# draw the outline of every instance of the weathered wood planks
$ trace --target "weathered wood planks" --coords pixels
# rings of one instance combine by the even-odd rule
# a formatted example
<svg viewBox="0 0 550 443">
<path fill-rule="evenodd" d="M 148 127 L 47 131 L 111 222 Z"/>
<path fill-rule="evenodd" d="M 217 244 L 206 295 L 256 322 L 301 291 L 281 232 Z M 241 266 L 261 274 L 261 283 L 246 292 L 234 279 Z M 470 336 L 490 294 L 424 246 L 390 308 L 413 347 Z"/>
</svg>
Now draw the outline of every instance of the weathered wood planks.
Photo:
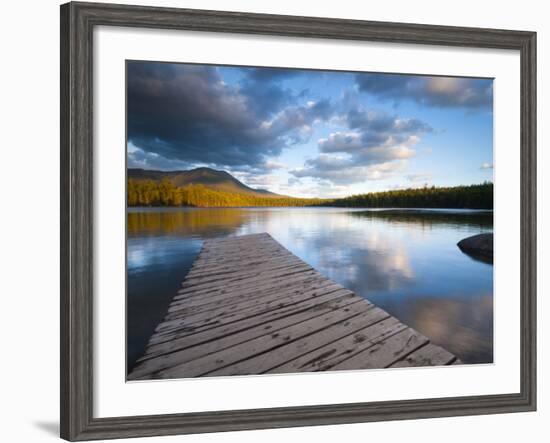
<svg viewBox="0 0 550 443">
<path fill-rule="evenodd" d="M 455 356 L 369 302 L 325 277 L 274 240 L 268 233 L 205 241 L 200 253 L 173 300 L 164 319 L 150 339 L 144 354 L 128 376 L 129 380 L 315 371 L 437 365 L 449 365 L 459 363 Z"/>
</svg>

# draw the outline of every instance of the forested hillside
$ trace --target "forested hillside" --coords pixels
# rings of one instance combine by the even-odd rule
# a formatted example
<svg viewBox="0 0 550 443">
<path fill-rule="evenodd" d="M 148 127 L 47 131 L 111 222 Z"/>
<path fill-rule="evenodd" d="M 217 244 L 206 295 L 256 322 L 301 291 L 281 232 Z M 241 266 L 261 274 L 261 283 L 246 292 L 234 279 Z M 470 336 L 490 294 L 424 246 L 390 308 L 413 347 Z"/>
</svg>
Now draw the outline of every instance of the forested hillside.
<svg viewBox="0 0 550 443">
<path fill-rule="evenodd" d="M 128 206 L 185 206 L 208 207 L 235 207 L 258 206 L 316 206 L 326 201 L 319 199 L 309 199 L 270 195 L 264 196 L 219 191 L 200 184 L 177 187 L 170 181 L 165 179 L 160 182 L 149 180 L 139 180 L 129 179 L 128 184 Z"/>
<path fill-rule="evenodd" d="M 184 187 L 190 185 L 203 185 L 214 190 L 224 192 L 259 196 L 260 197 L 281 197 L 264 189 L 256 189 L 249 187 L 227 172 L 205 167 L 201 167 L 190 170 L 182 171 L 163 171 L 128 168 L 128 179 L 139 180 L 151 180 L 155 182 L 160 182 L 164 180 L 168 180 L 177 187 Z"/>
</svg>

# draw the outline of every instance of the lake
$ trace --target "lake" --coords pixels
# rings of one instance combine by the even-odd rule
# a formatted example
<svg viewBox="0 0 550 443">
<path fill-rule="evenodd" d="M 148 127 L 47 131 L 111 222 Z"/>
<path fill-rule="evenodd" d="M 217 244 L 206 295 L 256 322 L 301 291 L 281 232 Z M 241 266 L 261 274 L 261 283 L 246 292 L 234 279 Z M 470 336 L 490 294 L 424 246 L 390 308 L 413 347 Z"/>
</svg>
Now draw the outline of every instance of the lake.
<svg viewBox="0 0 550 443">
<path fill-rule="evenodd" d="M 267 232 L 290 251 L 331 279 L 369 300 L 456 355 L 465 363 L 488 363 L 493 361 L 493 265 L 468 257 L 455 244 L 464 237 L 493 230 L 493 212 L 458 210 L 375 210 L 340 208 L 235 208 L 213 209 L 179 208 L 130 208 L 128 212 L 127 269 L 127 362 L 129 370 L 142 354 L 149 338 L 166 313 L 168 306 L 199 252 L 204 239 Z"/>
</svg>

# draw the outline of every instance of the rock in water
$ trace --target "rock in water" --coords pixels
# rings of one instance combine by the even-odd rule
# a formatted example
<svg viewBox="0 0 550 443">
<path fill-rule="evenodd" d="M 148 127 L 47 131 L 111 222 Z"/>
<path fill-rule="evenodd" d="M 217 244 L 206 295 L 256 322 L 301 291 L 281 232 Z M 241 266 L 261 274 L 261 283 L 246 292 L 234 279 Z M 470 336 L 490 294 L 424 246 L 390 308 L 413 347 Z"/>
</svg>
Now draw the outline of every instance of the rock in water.
<svg viewBox="0 0 550 443">
<path fill-rule="evenodd" d="M 466 238 L 462 240 L 457 244 L 461 251 L 477 259 L 491 263 L 493 262 L 493 233 L 483 233 Z"/>
</svg>

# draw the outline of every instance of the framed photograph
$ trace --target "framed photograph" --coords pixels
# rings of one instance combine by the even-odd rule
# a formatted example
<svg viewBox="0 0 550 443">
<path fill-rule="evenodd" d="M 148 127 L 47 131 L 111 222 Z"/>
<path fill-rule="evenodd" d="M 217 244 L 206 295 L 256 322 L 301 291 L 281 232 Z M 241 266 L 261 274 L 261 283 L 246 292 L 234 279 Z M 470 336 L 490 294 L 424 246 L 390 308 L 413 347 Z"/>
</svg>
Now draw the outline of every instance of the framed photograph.
<svg viewBox="0 0 550 443">
<path fill-rule="evenodd" d="M 61 437 L 70 441 L 527 411 L 536 409 L 536 84 L 536 34 L 532 32 L 101 4 L 69 3 L 61 6 Z"/>
</svg>

